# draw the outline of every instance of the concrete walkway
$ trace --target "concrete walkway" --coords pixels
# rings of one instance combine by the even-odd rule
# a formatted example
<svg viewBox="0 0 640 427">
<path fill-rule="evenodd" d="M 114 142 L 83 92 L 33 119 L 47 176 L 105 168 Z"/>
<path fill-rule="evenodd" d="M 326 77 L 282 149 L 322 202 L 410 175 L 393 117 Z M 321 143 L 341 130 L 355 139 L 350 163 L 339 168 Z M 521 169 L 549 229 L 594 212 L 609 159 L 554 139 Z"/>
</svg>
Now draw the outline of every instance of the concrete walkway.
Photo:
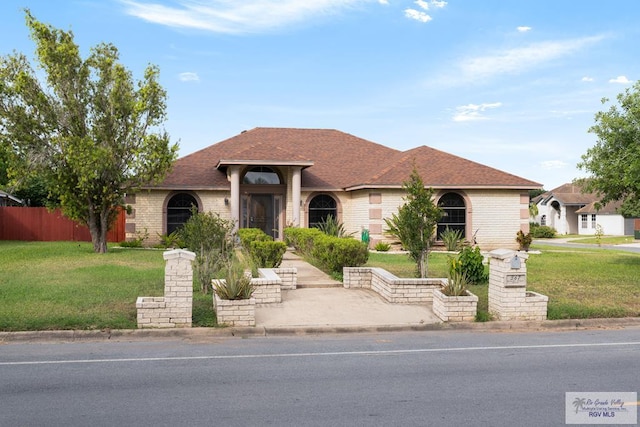
<svg viewBox="0 0 640 427">
<path fill-rule="evenodd" d="M 280 267 L 286 268 L 295 267 L 297 271 L 298 289 L 282 291 L 282 304 L 267 304 L 256 307 L 256 327 L 327 327 L 353 326 L 369 327 L 373 326 L 386 327 L 421 325 L 441 322 L 433 313 L 430 306 L 414 304 L 390 304 L 375 292 L 364 289 L 344 289 L 342 283 L 332 279 L 325 273 L 304 261 L 292 252 L 287 251 Z"/>
</svg>

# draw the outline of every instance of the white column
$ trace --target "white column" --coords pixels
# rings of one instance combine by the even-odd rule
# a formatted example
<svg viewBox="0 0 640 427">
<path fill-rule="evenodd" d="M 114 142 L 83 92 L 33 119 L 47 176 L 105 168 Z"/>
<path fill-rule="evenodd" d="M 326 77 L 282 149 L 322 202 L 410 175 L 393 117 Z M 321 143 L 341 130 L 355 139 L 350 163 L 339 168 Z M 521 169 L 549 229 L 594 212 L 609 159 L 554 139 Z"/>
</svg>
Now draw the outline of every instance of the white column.
<svg viewBox="0 0 640 427">
<path fill-rule="evenodd" d="M 230 166 L 229 169 L 231 185 L 230 204 L 230 214 L 232 222 L 234 227 L 234 231 L 238 229 L 239 225 L 240 213 L 240 166 Z"/>
<path fill-rule="evenodd" d="M 293 222 L 294 226 L 299 227 L 301 222 L 300 217 L 301 191 L 301 167 L 293 167 L 292 169 L 293 173 L 292 178 L 292 202 Z"/>
</svg>

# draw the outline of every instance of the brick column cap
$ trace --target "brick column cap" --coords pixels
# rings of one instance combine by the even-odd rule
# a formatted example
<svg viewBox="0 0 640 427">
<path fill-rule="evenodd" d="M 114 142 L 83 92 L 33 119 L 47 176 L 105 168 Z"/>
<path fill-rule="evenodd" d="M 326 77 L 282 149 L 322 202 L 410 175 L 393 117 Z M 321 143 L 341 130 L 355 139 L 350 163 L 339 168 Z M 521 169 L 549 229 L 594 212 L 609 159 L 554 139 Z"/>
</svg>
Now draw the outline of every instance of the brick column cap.
<svg viewBox="0 0 640 427">
<path fill-rule="evenodd" d="M 181 249 L 174 249 L 176 250 L 164 251 L 163 256 L 164 260 L 178 259 L 182 258 L 191 261 L 195 259 L 196 253 Z"/>
<path fill-rule="evenodd" d="M 525 261 L 527 260 L 529 256 L 526 252 L 516 251 L 508 249 L 496 249 L 490 252 L 489 251 L 489 256 L 496 259 L 505 260 L 511 259 L 512 257 L 516 255 L 520 258 Z"/>
</svg>

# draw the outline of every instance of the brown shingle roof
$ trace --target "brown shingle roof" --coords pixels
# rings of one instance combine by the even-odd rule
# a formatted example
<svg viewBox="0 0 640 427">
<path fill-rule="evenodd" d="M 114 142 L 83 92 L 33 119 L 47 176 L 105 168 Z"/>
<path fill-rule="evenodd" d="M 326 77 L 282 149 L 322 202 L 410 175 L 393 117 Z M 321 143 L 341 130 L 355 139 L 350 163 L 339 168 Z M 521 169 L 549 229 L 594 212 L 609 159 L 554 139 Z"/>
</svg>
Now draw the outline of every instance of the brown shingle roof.
<svg viewBox="0 0 640 427">
<path fill-rule="evenodd" d="M 425 146 L 402 152 L 340 131 L 327 129 L 263 128 L 255 128 L 188 155 L 177 160 L 172 171 L 158 187 L 171 189 L 230 188 L 224 169 L 215 169 L 221 160 L 263 160 L 273 162 L 306 162 L 313 165 L 304 169 L 302 175 L 302 186 L 306 188 L 327 189 L 344 189 L 362 187 L 400 186 L 409 176 L 414 160 L 426 185 L 437 187 L 504 187 L 528 189 L 541 188 L 540 184 Z"/>
<path fill-rule="evenodd" d="M 566 205 L 585 205 L 595 201 L 600 200 L 596 194 L 588 193 L 583 193 L 580 186 L 570 183 L 566 183 L 544 194 L 545 199 L 547 200 L 553 197 L 563 204 Z"/>
</svg>

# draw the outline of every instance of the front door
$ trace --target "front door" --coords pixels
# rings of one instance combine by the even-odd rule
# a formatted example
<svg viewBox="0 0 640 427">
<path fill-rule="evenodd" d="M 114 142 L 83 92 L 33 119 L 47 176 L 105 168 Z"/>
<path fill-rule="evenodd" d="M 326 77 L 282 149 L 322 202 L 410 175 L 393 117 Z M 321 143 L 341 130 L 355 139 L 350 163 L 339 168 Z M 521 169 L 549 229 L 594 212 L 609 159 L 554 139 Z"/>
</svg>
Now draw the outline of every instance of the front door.
<svg viewBox="0 0 640 427">
<path fill-rule="evenodd" d="M 280 219 L 282 204 L 282 196 L 270 194 L 252 194 L 243 196 L 242 205 L 242 228 L 257 228 L 263 230 L 267 235 L 271 236 L 276 240 L 280 238 L 281 226 Z"/>
</svg>

